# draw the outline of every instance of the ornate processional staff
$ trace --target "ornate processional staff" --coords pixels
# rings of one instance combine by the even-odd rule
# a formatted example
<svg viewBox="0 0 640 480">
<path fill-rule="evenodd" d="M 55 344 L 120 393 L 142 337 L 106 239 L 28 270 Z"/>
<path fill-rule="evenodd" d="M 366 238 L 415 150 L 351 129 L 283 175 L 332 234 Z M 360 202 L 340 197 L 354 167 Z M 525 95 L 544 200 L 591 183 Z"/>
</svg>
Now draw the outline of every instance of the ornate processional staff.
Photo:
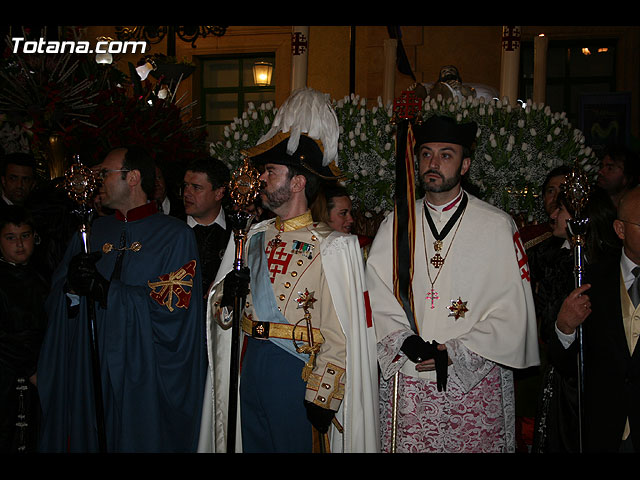
<svg viewBox="0 0 640 480">
<path fill-rule="evenodd" d="M 64 187 L 70 197 L 78 206 L 73 213 L 77 214 L 81 220 L 79 231 L 85 254 L 90 253 L 90 243 L 89 239 L 91 218 L 95 212 L 91 205 L 95 190 L 99 182 L 97 177 L 91 169 L 81 163 L 76 154 L 75 162 L 65 173 Z M 99 354 L 98 348 L 95 303 L 88 298 L 87 303 L 87 312 L 89 332 L 90 350 L 92 364 L 94 399 L 99 451 L 106 454 L 106 437 Z"/>
<path fill-rule="evenodd" d="M 230 197 L 236 207 L 230 218 L 234 233 L 235 251 L 234 270 L 238 271 L 242 269 L 244 265 L 243 254 L 249 228 L 256 214 L 247 211 L 259 193 L 260 187 L 259 172 L 249 164 L 249 159 L 245 157 L 243 165 L 233 172 L 229 185 Z M 232 330 L 229 389 L 229 401 L 227 427 L 227 453 L 235 453 L 237 419 L 237 404 L 240 352 L 240 321 L 245 298 L 236 297 L 234 301 L 232 323 Z"/>
<path fill-rule="evenodd" d="M 566 182 L 563 186 L 567 199 L 574 212 L 573 217 L 567 221 L 567 227 L 570 235 L 574 256 L 574 272 L 575 288 L 583 285 L 584 263 L 583 248 L 585 244 L 585 238 L 589 221 L 589 218 L 583 216 L 583 211 L 588 201 L 590 190 L 590 184 L 586 175 L 576 163 L 567 178 Z M 583 418 L 582 399 L 584 391 L 583 336 L 581 324 L 576 329 L 578 348 L 578 386 L 577 393 L 578 407 L 578 432 L 579 452 L 582 452 L 582 432 Z"/>
</svg>

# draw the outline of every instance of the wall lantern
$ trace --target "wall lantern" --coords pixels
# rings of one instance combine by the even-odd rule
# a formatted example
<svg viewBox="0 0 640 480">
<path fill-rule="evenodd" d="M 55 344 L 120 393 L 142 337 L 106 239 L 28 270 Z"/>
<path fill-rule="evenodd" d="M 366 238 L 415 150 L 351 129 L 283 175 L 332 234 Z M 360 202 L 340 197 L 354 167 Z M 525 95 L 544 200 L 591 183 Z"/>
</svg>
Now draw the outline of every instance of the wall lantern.
<svg viewBox="0 0 640 480">
<path fill-rule="evenodd" d="M 113 62 L 113 58 L 112 54 L 108 52 L 108 48 L 105 47 L 104 43 L 108 44 L 113 40 L 109 37 L 98 37 L 97 40 L 98 42 L 102 42 L 101 49 L 104 53 L 97 53 L 95 59 L 96 63 L 101 64 L 110 64 Z M 104 52 L 105 49 L 107 52 Z"/>
<path fill-rule="evenodd" d="M 260 61 L 255 63 L 253 67 L 254 82 L 256 86 L 267 86 L 271 84 L 271 79 L 273 70 L 273 66 L 271 63 L 265 62 Z"/>
<path fill-rule="evenodd" d="M 152 58 L 146 58 L 140 61 L 139 60 L 136 70 L 142 81 L 146 80 L 150 72 L 154 71 L 157 67 Z"/>
</svg>

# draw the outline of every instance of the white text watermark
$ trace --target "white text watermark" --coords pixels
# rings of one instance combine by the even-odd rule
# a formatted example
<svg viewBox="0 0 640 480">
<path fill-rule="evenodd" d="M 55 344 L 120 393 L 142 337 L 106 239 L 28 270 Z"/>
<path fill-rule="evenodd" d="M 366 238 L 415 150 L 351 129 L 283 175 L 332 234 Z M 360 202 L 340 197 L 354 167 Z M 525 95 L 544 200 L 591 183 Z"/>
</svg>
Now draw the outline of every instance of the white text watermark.
<svg viewBox="0 0 640 480">
<path fill-rule="evenodd" d="M 144 54 L 148 43 L 144 41 L 98 41 L 93 49 L 89 41 L 56 41 L 52 40 L 48 41 L 42 38 L 38 40 L 26 40 L 22 37 L 12 37 L 13 53 L 35 54 L 48 53 L 56 54 L 61 53 L 92 54 L 92 53 L 105 54 L 134 54 L 139 53 Z"/>
</svg>

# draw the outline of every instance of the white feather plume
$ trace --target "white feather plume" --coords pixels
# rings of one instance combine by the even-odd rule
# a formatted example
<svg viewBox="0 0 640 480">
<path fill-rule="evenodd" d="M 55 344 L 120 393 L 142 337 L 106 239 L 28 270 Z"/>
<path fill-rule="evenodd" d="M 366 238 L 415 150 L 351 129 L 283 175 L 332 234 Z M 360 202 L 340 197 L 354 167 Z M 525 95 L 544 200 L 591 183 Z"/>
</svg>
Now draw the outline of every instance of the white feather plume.
<svg viewBox="0 0 640 480">
<path fill-rule="evenodd" d="M 326 166 L 333 161 L 337 164 L 339 131 L 339 123 L 335 112 L 330 103 L 329 95 L 310 88 L 303 88 L 294 91 L 278 110 L 270 129 L 258 142 L 259 145 L 280 132 L 286 133 L 290 132 L 287 148 L 288 154 L 293 154 L 298 147 L 300 135 L 304 133 L 311 138 L 321 141 L 324 150 L 323 165 Z"/>
</svg>

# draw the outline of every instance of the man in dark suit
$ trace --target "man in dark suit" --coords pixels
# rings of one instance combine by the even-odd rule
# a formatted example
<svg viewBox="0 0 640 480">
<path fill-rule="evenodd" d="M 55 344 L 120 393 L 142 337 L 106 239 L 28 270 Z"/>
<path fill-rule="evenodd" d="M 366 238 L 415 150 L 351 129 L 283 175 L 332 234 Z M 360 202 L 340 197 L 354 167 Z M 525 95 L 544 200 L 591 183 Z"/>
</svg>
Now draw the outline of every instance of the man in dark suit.
<svg viewBox="0 0 640 480">
<path fill-rule="evenodd" d="M 638 185 L 640 178 L 640 159 L 636 153 L 624 147 L 618 146 L 610 146 L 604 151 L 601 162 L 601 167 L 598 173 L 597 185 L 605 190 L 610 196 L 614 204 L 618 206 L 619 201 L 626 193 Z"/>
<path fill-rule="evenodd" d="M 230 177 L 229 169 L 220 160 L 213 158 L 203 158 L 191 162 L 186 169 L 183 186 L 183 201 L 188 225 L 192 227 L 196 236 L 202 269 L 203 287 L 203 292 L 206 298 L 209 288 L 215 277 L 229 240 L 231 228 L 227 221 L 225 210 L 222 205 Z"/>
<path fill-rule="evenodd" d="M 557 318 L 556 325 L 557 336 L 551 344 L 550 352 L 568 374 L 576 374 L 577 343 L 574 339 L 577 327 L 584 322 L 583 330 L 584 364 L 584 390 L 583 443 L 584 451 L 631 451 L 640 452 L 640 351 L 634 350 L 640 329 L 639 285 L 640 267 L 640 187 L 636 187 L 625 195 L 619 204 L 618 216 L 613 225 L 617 235 L 622 240 L 623 248 L 589 268 L 585 275 L 587 283 L 574 290 L 564 301 Z"/>
<path fill-rule="evenodd" d="M 0 207 L 11 205 L 18 205 L 27 208 L 33 217 L 35 225 L 35 241 L 38 246 L 30 260 L 31 265 L 37 265 L 38 272 L 48 280 L 62 258 L 70 237 L 77 229 L 75 218 L 70 214 L 72 202 L 64 192 L 59 189 L 55 188 L 56 180 L 50 182 L 38 179 L 36 171 L 36 161 L 32 153 L 20 152 L 14 152 L 5 155 L 2 159 L 0 177 L 1 186 Z"/>
<path fill-rule="evenodd" d="M 173 190 L 173 181 L 168 187 L 167 182 L 167 178 L 165 174 L 165 166 L 164 168 L 156 164 L 156 175 L 154 195 L 154 199 L 158 204 L 158 208 L 160 212 L 185 220 L 186 216 L 182 200 L 177 195 Z"/>
<path fill-rule="evenodd" d="M 0 204 L 13 205 L 24 205 L 32 190 L 35 185 L 35 161 L 32 155 L 18 152 L 5 155 L 1 166 L 2 170 L 0 177 L 2 188 L 2 192 Z"/>
</svg>

